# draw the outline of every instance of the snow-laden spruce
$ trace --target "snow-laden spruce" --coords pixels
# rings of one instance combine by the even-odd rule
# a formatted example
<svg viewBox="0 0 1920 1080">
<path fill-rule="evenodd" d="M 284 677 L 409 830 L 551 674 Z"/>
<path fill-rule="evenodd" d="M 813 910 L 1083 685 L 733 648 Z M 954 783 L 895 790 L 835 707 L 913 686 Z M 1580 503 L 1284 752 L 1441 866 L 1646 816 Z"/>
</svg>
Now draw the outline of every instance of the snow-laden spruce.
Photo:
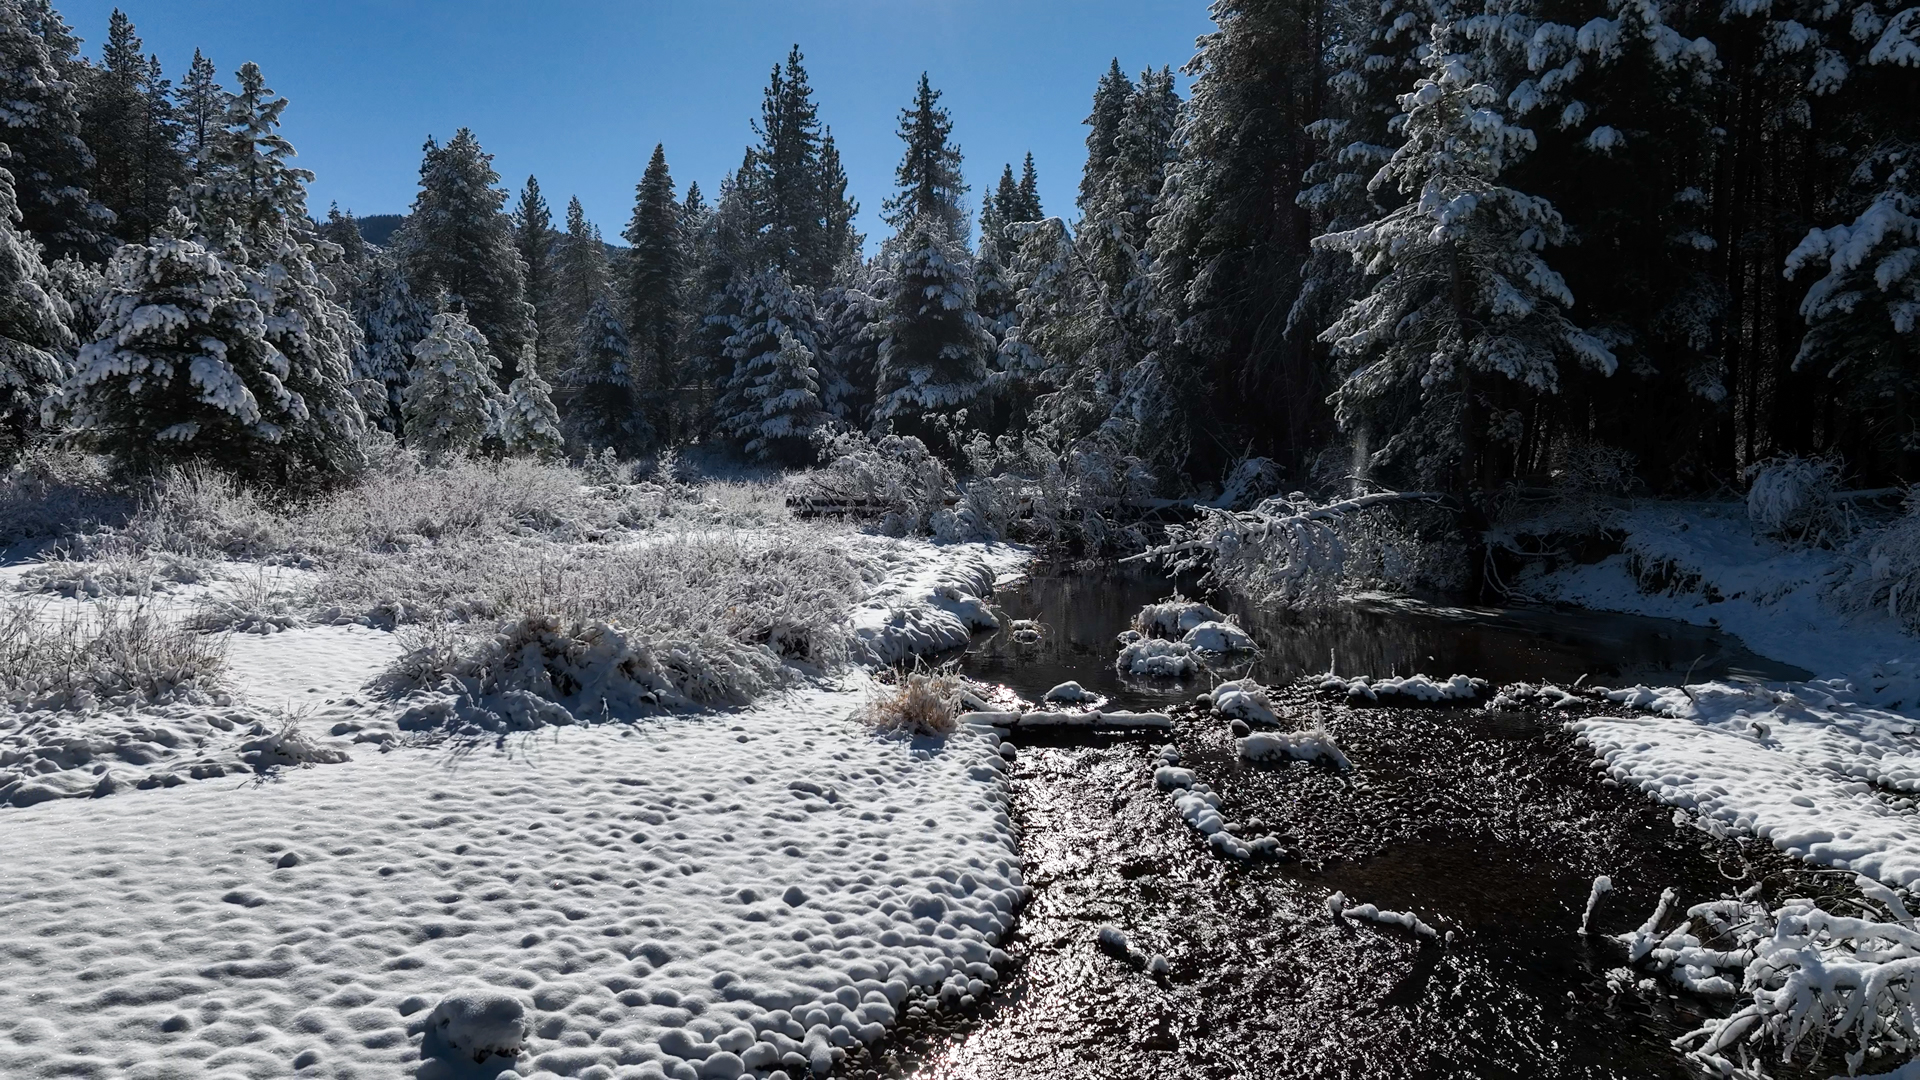
<svg viewBox="0 0 1920 1080">
<path fill-rule="evenodd" d="M 760 460 L 799 462 L 811 456 L 808 446 L 812 434 L 827 418 L 820 396 L 820 375 L 816 365 L 818 342 L 812 305 L 779 271 L 767 270 L 735 282 L 740 307 L 731 320 L 733 331 L 723 344 L 731 375 L 715 409 L 725 432 L 740 442 L 749 455 Z"/>
<path fill-rule="evenodd" d="M 384 409 L 369 413 L 369 420 L 390 431 L 399 426 L 404 391 L 410 380 L 414 347 L 431 332 L 433 306 L 414 295 L 396 261 L 387 252 L 377 252 L 370 256 L 369 265 L 351 299 L 351 309 L 363 333 L 363 349 L 356 355 L 355 378 L 382 386 L 386 400 Z"/>
<path fill-rule="evenodd" d="M 985 386 L 988 358 L 996 348 L 993 337 L 976 311 L 971 259 L 964 246 L 938 218 L 923 215 L 910 221 L 897 239 L 882 338 L 878 352 L 878 378 L 874 422 L 879 429 L 891 423 L 895 430 L 924 437 L 930 434 L 930 415 L 955 413 L 976 403 Z"/>
<path fill-rule="evenodd" d="M 594 301 L 578 331 L 573 364 L 563 380 L 576 390 L 567 419 L 573 441 L 588 449 L 611 447 L 622 456 L 633 457 L 653 445 L 654 431 L 639 403 L 636 370 L 627 333 L 609 302 L 604 298 Z"/>
<path fill-rule="evenodd" d="M 457 311 L 434 315 L 430 333 L 414 347 L 414 367 L 403 397 L 402 410 L 409 446 L 430 460 L 443 460 L 476 450 L 493 426 L 498 388 L 494 380 L 498 365 L 484 336 Z"/>
<path fill-rule="evenodd" d="M 20 228 L 21 218 L 12 171 L 0 166 L 0 463 L 8 462 L 39 423 L 39 405 L 64 380 L 75 339 L 70 327 L 75 313 L 55 286 L 41 257 L 40 245 Z M 11 159 L 10 151 L 0 143 L 0 163 Z"/>
<path fill-rule="evenodd" d="M 489 438 L 507 453 L 546 456 L 557 454 L 563 446 L 559 417 L 551 398 L 552 387 L 539 374 L 536 355 L 532 345 L 522 349 L 518 367 L 519 375 L 504 393 L 495 400 Z"/>
<path fill-rule="evenodd" d="M 1563 279 L 1540 256 L 1541 249 L 1566 240 L 1566 227 L 1549 201 L 1500 184 L 1501 175 L 1536 142 L 1532 131 L 1506 122 L 1499 94 L 1480 69 L 1485 58 L 1456 50 L 1456 31 L 1436 23 L 1425 75 L 1401 99 L 1405 140 L 1371 182 L 1371 189 L 1399 188 L 1413 200 L 1364 226 L 1315 238 L 1315 248 L 1345 253 L 1369 275 L 1380 275 L 1367 294 L 1351 303 L 1319 337 L 1333 346 L 1341 380 L 1333 396 L 1337 418 L 1349 430 L 1367 427 L 1386 436 L 1370 458 L 1376 465 L 1408 460 L 1416 477 L 1441 479 L 1478 456 L 1472 448 L 1488 426 L 1473 383 L 1476 375 L 1495 374 L 1540 394 L 1559 390 L 1562 363 L 1570 359 L 1610 375 L 1617 361 L 1604 343 L 1565 317 L 1574 300 Z"/>
</svg>

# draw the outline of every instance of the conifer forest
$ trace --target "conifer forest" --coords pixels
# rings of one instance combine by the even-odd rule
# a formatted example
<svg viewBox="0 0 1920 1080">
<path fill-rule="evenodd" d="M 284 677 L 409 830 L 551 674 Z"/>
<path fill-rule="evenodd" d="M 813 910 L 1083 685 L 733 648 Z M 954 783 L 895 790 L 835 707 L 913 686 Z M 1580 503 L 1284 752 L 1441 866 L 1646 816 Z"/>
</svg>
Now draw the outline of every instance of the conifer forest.
<svg viewBox="0 0 1920 1080">
<path fill-rule="evenodd" d="M 779 38 L 733 168 L 706 176 L 649 132 L 622 216 L 596 222 L 554 168 L 503 176 L 501 118 L 484 110 L 422 137 L 410 206 L 320 207 L 295 146 L 303 110 L 255 61 L 201 54 L 168 71 L 127 12 L 77 28 L 48 0 L 0 0 L 0 1075 L 25 1077 L 812 1078 L 1920 1078 L 1920 333 L 1920 5 L 1880 0 L 1187 0 L 1208 29 L 1136 72 L 1101 53 L 1073 110 L 1077 178 L 1034 153 L 966 155 L 973 132 L 1024 130 L 969 110 L 928 30 L 898 95 L 890 176 L 870 176 L 862 126 L 822 105 L 845 70 Z M 611 4 L 551 16 L 668 27 L 667 5 Z M 146 21 L 206 26 L 214 5 L 152 5 Z M 850 31 L 844 14 L 808 16 L 823 43 Z"/>
</svg>

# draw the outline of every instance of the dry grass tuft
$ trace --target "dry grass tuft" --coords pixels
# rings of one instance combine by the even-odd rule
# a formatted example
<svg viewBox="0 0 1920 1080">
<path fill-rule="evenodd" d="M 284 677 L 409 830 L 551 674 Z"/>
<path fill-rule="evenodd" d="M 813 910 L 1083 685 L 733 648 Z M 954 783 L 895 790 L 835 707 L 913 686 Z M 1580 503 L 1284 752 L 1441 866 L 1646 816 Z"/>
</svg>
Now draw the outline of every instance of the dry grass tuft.
<svg viewBox="0 0 1920 1080">
<path fill-rule="evenodd" d="M 880 732 L 918 736 L 945 736 L 957 730 L 962 680 L 951 666 L 934 669 L 918 667 L 912 671 L 890 672 L 891 681 L 880 681 L 860 714 L 862 720 Z M 890 673 L 883 672 L 876 677 L 887 680 Z"/>
<path fill-rule="evenodd" d="M 215 691 L 226 666 L 226 638 L 201 635 L 162 619 L 143 602 L 100 601 L 88 612 L 54 616 L 32 601 L 17 600 L 0 607 L 0 698 L 17 706 L 88 708 L 95 704 L 190 699 Z"/>
</svg>

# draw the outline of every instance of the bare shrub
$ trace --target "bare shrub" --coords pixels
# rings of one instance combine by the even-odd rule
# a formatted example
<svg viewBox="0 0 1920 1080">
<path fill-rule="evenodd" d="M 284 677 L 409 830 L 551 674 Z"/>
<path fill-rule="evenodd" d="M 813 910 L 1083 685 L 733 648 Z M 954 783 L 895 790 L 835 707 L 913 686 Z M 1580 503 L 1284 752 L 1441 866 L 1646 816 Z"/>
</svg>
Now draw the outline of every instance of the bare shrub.
<svg viewBox="0 0 1920 1080">
<path fill-rule="evenodd" d="M 918 666 L 912 670 L 883 672 L 876 676 L 876 684 L 859 715 L 864 722 L 883 733 L 916 736 L 945 736 L 958 728 L 958 705 L 963 682 L 951 667 L 931 669 Z"/>
<path fill-rule="evenodd" d="M 135 500 L 114 482 L 107 459 L 90 455 L 36 448 L 0 472 L 0 545 L 26 539 L 67 536 L 121 523 L 135 510 Z"/>
<path fill-rule="evenodd" d="M 1831 591 L 1837 607 L 1849 614 L 1884 614 L 1912 632 L 1920 632 L 1920 493 L 1910 493 L 1905 512 L 1891 523 L 1860 539 L 1849 553 L 1846 569 L 1835 577 Z"/>
<path fill-rule="evenodd" d="M 1807 458 L 1784 454 L 1751 467 L 1747 472 L 1751 481 L 1747 501 L 1749 518 L 1755 531 L 1797 544 L 1824 545 L 1842 541 L 1852 536 L 1854 523 L 1848 505 L 1837 497 L 1843 487 L 1842 466 L 1837 458 Z"/>
<path fill-rule="evenodd" d="M 334 570 L 320 584 L 323 600 L 346 611 L 397 612 L 427 624 L 410 633 L 412 648 L 392 673 L 395 690 L 433 685 L 448 675 L 471 681 L 475 693 L 530 689 L 556 700 L 572 700 L 603 673 L 581 669 L 583 655 L 601 655 L 592 664 L 627 671 L 623 678 L 641 689 L 610 691 L 611 705 L 745 703 L 781 683 L 787 664 L 824 672 L 847 663 L 850 610 L 881 572 L 819 530 L 761 535 L 678 534 L 622 546 L 543 548 L 503 545 L 447 545 L 367 560 Z M 456 624 L 511 619 L 487 634 L 455 629 Z"/>
<path fill-rule="evenodd" d="M 82 613 L 53 614 L 31 601 L 15 600 L 0 608 L 0 693 L 15 706 L 88 708 L 97 703 L 193 699 L 217 690 L 226 664 L 226 639 L 197 634 L 165 621 L 143 601 L 101 601 Z"/>
</svg>

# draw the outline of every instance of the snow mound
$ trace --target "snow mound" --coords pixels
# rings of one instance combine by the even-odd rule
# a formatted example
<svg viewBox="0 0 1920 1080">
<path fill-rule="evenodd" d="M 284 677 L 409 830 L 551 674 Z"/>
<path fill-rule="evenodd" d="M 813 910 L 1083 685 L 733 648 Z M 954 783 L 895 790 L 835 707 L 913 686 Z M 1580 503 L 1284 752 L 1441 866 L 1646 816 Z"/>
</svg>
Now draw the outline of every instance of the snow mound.
<svg viewBox="0 0 1920 1080">
<path fill-rule="evenodd" d="M 1227 622 L 1211 621 L 1201 623 L 1188 630 L 1182 639 L 1184 643 L 1197 650 L 1216 653 L 1225 653 L 1254 651 L 1257 647 L 1252 638 L 1239 628 Z"/>
<path fill-rule="evenodd" d="M 1276 836 L 1264 835 L 1247 840 L 1235 834 L 1239 827 L 1230 825 L 1221 814 L 1222 799 L 1204 783 L 1198 782 L 1191 771 L 1178 767 L 1181 755 L 1172 747 L 1165 747 L 1157 757 L 1154 778 L 1157 787 L 1173 794 L 1174 808 L 1186 824 L 1205 838 L 1210 848 L 1220 855 L 1240 861 L 1247 861 L 1255 857 L 1282 858 L 1285 850 Z"/>
<path fill-rule="evenodd" d="M 1432 703 L 1475 699 L 1489 688 L 1485 680 L 1457 674 L 1444 681 L 1422 674 L 1378 679 L 1362 676 L 1349 679 L 1329 674 L 1319 684 L 1319 689 L 1343 691 L 1351 701 L 1378 702 L 1382 697 Z"/>
<path fill-rule="evenodd" d="M 1251 761 L 1290 760 L 1314 761 L 1323 759 L 1339 770 L 1351 770 L 1351 763 L 1331 735 L 1320 728 L 1296 732 L 1257 732 L 1237 740 L 1240 756 Z"/>
<path fill-rule="evenodd" d="M 1162 679 L 1185 679 L 1196 675 L 1200 669 L 1192 647 L 1182 642 L 1153 638 L 1144 638 L 1125 645 L 1116 660 L 1116 669 L 1123 675 Z"/>
<path fill-rule="evenodd" d="M 1221 623 L 1228 619 L 1226 615 L 1205 604 L 1177 599 L 1148 605 L 1135 615 L 1133 629 L 1144 636 L 1179 639 L 1204 623 Z"/>
<path fill-rule="evenodd" d="M 278 768 L 304 767 L 316 764 L 339 764 L 350 759 L 348 754 L 340 748 L 316 744 L 294 722 L 288 722 L 277 729 L 263 733 L 255 739 L 242 743 L 240 748 L 242 760 L 259 773 Z"/>
<path fill-rule="evenodd" d="M 1047 691 L 1042 700 L 1049 702 L 1096 704 L 1105 700 L 1103 696 L 1085 689 L 1077 681 L 1069 681 L 1058 684 Z"/>
<path fill-rule="evenodd" d="M 1568 725 L 1613 778 L 1696 816 L 1696 826 L 1714 835 L 1750 833 L 1817 865 L 1849 870 L 1905 888 L 1920 881 L 1920 820 L 1913 809 L 1920 785 L 1920 720 L 1865 703 L 1889 692 L 1886 683 L 1824 680 L 1759 687 L 1714 683 L 1662 688 L 1637 687 L 1608 691 L 1606 698 L 1646 714 L 1577 720 Z"/>
<path fill-rule="evenodd" d="M 1279 722 L 1271 700 L 1263 688 L 1250 678 L 1223 683 L 1215 687 L 1211 695 L 1212 709 L 1221 716 L 1269 726 L 1276 726 Z"/>
<path fill-rule="evenodd" d="M 491 991 L 470 991 L 450 995 L 437 1005 L 427 1019 L 427 1029 L 438 1037 L 447 1050 L 462 1058 L 481 1064 L 491 1057 L 511 1060 L 521 1056 L 530 1033 L 524 1004 L 515 996 Z"/>
<path fill-rule="evenodd" d="M 999 629 L 1000 621 L 987 604 L 1000 571 L 1011 571 L 1025 561 L 1026 551 L 1004 545 L 968 544 L 942 545 L 904 544 L 885 552 L 895 562 L 884 579 L 853 617 L 852 654 L 855 661 L 875 665 L 889 665 L 966 646 L 976 631 Z"/>
<path fill-rule="evenodd" d="M 1335 892 L 1328 898 L 1327 905 L 1329 912 L 1338 920 L 1362 920 L 1389 926 L 1398 926 L 1425 940 L 1438 942 L 1440 936 L 1435 929 L 1411 913 L 1379 909 L 1376 905 L 1368 903 L 1349 906 L 1348 898 L 1341 892 Z"/>
</svg>

